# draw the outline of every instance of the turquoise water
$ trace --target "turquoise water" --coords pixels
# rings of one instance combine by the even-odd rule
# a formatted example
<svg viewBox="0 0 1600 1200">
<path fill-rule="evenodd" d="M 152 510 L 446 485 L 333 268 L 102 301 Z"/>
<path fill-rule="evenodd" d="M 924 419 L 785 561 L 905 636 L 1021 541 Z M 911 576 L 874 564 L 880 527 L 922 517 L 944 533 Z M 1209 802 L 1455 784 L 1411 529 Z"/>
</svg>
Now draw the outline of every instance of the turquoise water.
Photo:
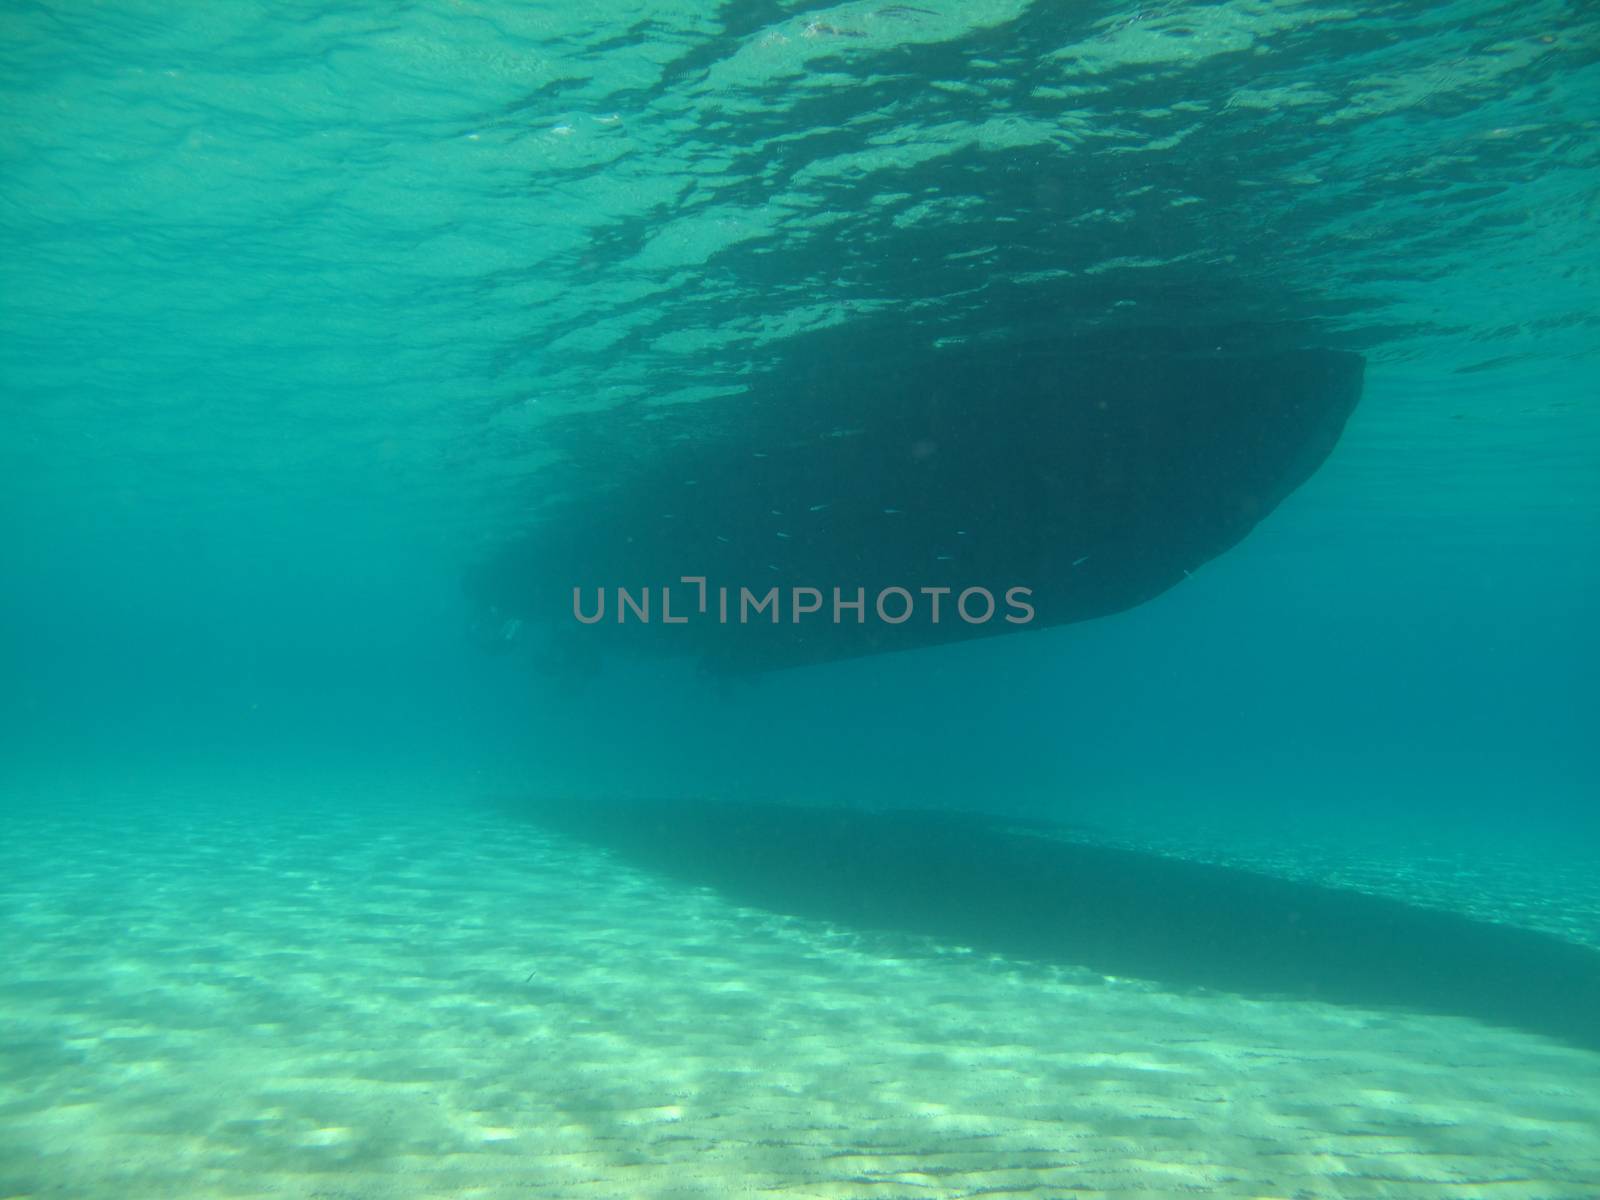
<svg viewBox="0 0 1600 1200">
<path fill-rule="evenodd" d="M 1600 593 L 1600 254 L 1600 18 L 1585 4 L 845 4 L 0 4 L 0 813 L 4 813 L 0 1195 L 487 1195 L 962 1194 L 997 1186 L 1120 1194 L 1483 1195 L 1587 1197 L 1600 1188 L 1595 1051 L 1453 1013 L 1373 1016 L 1301 997 L 1240 999 L 1080 980 L 1077 963 L 991 961 L 983 945 L 879 943 L 882 932 L 760 908 L 585 844 L 548 839 L 507 802 L 715 801 L 968 811 L 1067 822 L 1086 841 L 1333 886 L 1600 948 L 1593 598 Z M 1022 342 L 1212 327 L 1363 354 L 1367 388 L 1329 459 L 1239 544 L 1142 606 L 1054 629 L 719 683 L 674 660 L 617 658 L 577 681 L 480 645 L 463 579 L 565 494 L 607 483 L 609 459 L 564 465 L 587 430 L 740 402 L 814 343 L 891 319 L 933 340 Z M 1324 1109 L 1287 1049 L 1312 1042 L 1355 1084 Z M 893 383 L 867 352 L 827 366 L 871 403 Z M 1380 1163 L 1353 1112 L 1411 1141 Z M 1251 1044 L 1284 1069 L 1249 1083 Z"/>
</svg>

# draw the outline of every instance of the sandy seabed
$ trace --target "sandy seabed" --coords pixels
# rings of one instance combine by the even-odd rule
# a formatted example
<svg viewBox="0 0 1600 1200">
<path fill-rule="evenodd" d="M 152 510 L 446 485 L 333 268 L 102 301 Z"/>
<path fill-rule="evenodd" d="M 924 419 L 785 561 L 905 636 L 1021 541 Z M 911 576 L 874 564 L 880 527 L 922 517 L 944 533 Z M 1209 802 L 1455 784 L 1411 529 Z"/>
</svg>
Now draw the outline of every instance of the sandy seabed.
<svg viewBox="0 0 1600 1200">
<path fill-rule="evenodd" d="M 0 1198 L 559 1198 L 1100 1196 L 1591 1200 L 1600 1195 L 1600 1055 L 1465 1020 L 1163 991 L 1150 985 L 908 946 L 733 907 L 711 894 L 661 882 L 491 811 L 341 805 L 280 809 L 253 798 L 233 803 L 160 802 L 6 814 L 0 869 Z"/>
</svg>

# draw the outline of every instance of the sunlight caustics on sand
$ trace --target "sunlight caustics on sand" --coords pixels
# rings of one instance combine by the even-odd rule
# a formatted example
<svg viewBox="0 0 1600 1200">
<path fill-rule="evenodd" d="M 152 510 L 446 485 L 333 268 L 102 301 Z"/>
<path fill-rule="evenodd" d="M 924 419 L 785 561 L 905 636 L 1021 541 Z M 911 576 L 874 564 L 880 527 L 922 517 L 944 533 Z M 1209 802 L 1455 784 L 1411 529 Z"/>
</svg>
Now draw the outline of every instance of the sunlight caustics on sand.
<svg viewBox="0 0 1600 1200">
<path fill-rule="evenodd" d="M 167 1196 L 508 1197 L 1042 1195 L 1281 1197 L 1579 1197 L 1600 1172 L 1600 1103 L 1593 1054 L 1464 1020 L 1167 992 L 1146 984 L 908 945 L 732 907 L 710 892 L 669 885 L 494 813 L 270 810 L 181 806 L 129 816 L 129 828 L 18 817 L 4 847 L 7 919 L 0 983 L 7 1015 L 0 1079 L 0 1195 L 127 1198 Z"/>
</svg>

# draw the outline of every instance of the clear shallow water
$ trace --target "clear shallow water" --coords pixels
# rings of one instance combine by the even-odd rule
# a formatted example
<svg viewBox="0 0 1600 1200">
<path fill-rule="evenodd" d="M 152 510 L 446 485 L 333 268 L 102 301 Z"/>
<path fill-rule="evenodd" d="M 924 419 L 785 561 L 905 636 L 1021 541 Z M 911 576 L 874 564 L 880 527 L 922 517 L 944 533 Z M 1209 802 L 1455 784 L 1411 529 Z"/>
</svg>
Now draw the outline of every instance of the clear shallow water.
<svg viewBox="0 0 1600 1200">
<path fill-rule="evenodd" d="M 1592 1053 L 1473 1021 L 1166 989 L 1077 969 L 1025 964 L 741 908 L 534 832 L 525 822 L 391 784 L 376 801 L 325 784 L 286 804 L 282 790 L 178 789 L 96 810 L 14 814 L 3 856 L 8 948 L 1 1182 L 11 1195 L 722 1196 L 759 1186 L 792 1196 L 868 1195 L 892 1189 L 957 1194 L 993 1187 L 1126 1194 L 1473 1196 L 1490 1184 L 1513 1196 L 1583 1196 L 1600 1168 Z M 1563 899 L 1524 892 L 1518 899 L 1545 908 Z"/>
<path fill-rule="evenodd" d="M 29 1046 L 65 1037 L 50 995 L 87 986 L 48 957 L 101 955 L 121 912 L 48 887 L 81 853 L 91 892 L 160 899 L 135 816 L 152 804 L 212 805 L 242 859 L 274 863 L 276 809 L 391 802 L 395 836 L 424 860 L 470 805 L 508 794 L 670 796 L 971 808 L 1070 817 L 1122 842 L 1361 886 L 1593 941 L 1593 900 L 1576 887 L 1596 854 L 1592 598 L 1600 581 L 1600 417 L 1596 413 L 1597 26 L 1584 5 L 1389 5 L 1357 13 L 1322 5 L 650 5 L 646 11 L 477 4 L 232 6 L 225 10 L 18 5 L 1 12 L 0 263 L 0 671 L 0 779 L 12 829 L 53 871 L 14 877 L 13 902 L 60 923 L 13 983 L 45 998 Z M 836 664 L 719 692 L 676 667 L 622 663 L 575 692 L 469 644 L 460 576 L 549 496 L 560 420 L 635 405 L 688 405 L 740 389 L 802 334 L 890 310 L 945 338 L 997 331 L 1020 338 L 1174 323 L 1295 321 L 1368 358 L 1367 393 L 1331 460 L 1241 545 L 1150 604 L 1098 622 L 916 655 Z M 36 1155 L 94 1136 L 57 1092 L 19 1087 L 50 1115 L 4 1153 L 27 1167 L 24 1195 L 52 1182 Z M 178 1001 L 102 975 L 103 1003 L 73 1035 Z M 278 874 L 190 867 L 217 890 L 269 896 Z M 210 917 L 242 947 L 294 924 L 273 909 L 249 927 Z M 453 887 L 470 906 L 488 856 L 414 906 L 433 913 Z M 241 1159 L 204 1186 L 246 1195 L 266 1160 Z M 163 964 L 201 946 L 177 932 L 133 961 Z M 171 1128 L 199 1134 L 181 1084 L 168 1090 Z M 90 855 L 91 828 L 116 829 L 124 857 Z M 377 837 L 376 819 L 335 829 L 332 847 Z M 225 1060 L 232 1023 L 196 1035 Z M 304 978 L 329 989 L 338 974 L 325 957 Z M 21 948 L 41 938 L 26 921 L 7 927 Z M 88 811 L 88 828 L 37 815 Z M 886 989 L 913 1005 L 924 985 Z"/>
</svg>

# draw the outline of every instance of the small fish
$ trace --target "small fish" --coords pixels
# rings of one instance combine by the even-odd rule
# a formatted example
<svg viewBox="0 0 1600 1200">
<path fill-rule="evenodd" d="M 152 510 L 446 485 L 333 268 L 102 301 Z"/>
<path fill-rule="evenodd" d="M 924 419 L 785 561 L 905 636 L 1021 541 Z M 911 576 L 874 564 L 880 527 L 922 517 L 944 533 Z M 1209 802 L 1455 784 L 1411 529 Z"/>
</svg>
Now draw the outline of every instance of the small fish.
<svg viewBox="0 0 1600 1200">
<path fill-rule="evenodd" d="M 829 507 L 829 504 L 825 503 L 810 506 L 808 511 L 813 512 L 817 512 L 825 509 Z"/>
<path fill-rule="evenodd" d="M 769 510 L 772 515 L 783 515 L 781 510 L 772 509 L 773 510 Z"/>
<path fill-rule="evenodd" d="M 731 540 L 721 535 L 716 535 L 716 540 L 723 543 L 727 544 Z"/>
<path fill-rule="evenodd" d="M 776 531 L 776 537 L 784 539 L 788 539 L 792 536 L 787 533 L 780 531 Z"/>
<path fill-rule="evenodd" d="M 769 456 L 765 453 L 761 452 L 753 452 L 751 457 L 761 458 L 765 458 Z"/>
<path fill-rule="evenodd" d="M 780 570 L 776 565 L 768 564 L 768 570 L 776 572 Z"/>
<path fill-rule="evenodd" d="M 936 557 L 936 561 L 953 561 L 953 556 L 949 555 L 940 555 Z"/>
<path fill-rule="evenodd" d="M 901 514 L 904 511 L 897 508 L 886 508 L 882 510 L 884 514 L 889 515 Z"/>
<path fill-rule="evenodd" d="M 1089 555 L 1084 555 L 1074 560 L 1071 565 L 1075 567 L 1079 566 L 1088 561 L 1090 557 Z"/>
</svg>

